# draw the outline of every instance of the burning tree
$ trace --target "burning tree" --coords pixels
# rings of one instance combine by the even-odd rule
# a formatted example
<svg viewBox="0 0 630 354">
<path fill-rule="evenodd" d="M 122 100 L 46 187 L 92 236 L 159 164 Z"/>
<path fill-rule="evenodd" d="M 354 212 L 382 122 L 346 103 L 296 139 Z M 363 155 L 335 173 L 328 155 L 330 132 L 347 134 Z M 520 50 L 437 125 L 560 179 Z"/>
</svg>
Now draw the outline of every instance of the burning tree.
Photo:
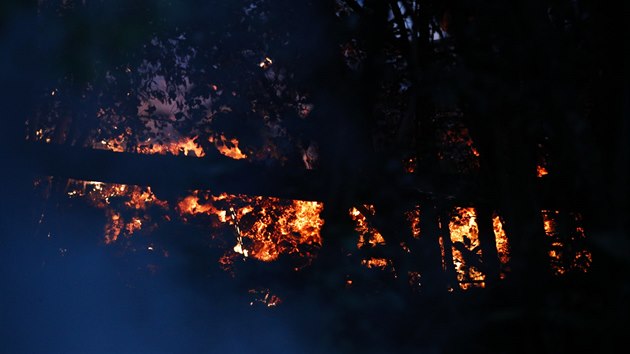
<svg viewBox="0 0 630 354">
<path fill-rule="evenodd" d="M 166 1 L 120 6 L 124 18 L 100 20 L 93 15 L 114 6 L 90 1 L 40 1 L 31 10 L 38 22 L 35 29 L 54 28 L 49 34 L 37 31 L 34 53 L 52 47 L 49 67 L 24 63 L 37 79 L 26 82 L 9 75 L 20 97 L 7 113 L 12 117 L 5 142 L 20 151 L 10 158 L 20 178 L 34 176 L 37 191 L 44 201 L 37 223 L 52 227 L 45 209 L 97 208 L 105 219 L 102 242 L 131 257 L 143 251 L 171 258 L 180 241 L 162 235 L 160 229 L 204 234 L 202 244 L 213 249 L 203 255 L 245 287 L 248 303 L 276 307 L 305 287 L 330 302 L 340 319 L 360 318 L 370 325 L 335 331 L 331 336 L 354 338 L 375 331 L 361 307 L 379 303 L 378 321 L 401 317 L 400 324 L 381 330 L 374 348 L 385 349 L 387 339 L 413 333 L 397 342 L 401 349 L 428 342 L 430 322 L 439 321 L 462 322 L 514 308 L 522 311 L 501 323 L 547 323 L 538 317 L 548 300 L 569 289 L 593 286 L 602 274 L 618 271 L 623 260 L 609 246 L 627 223 L 619 213 L 626 189 L 627 118 L 621 118 L 618 87 L 608 87 L 606 79 L 616 76 L 607 34 L 598 28 L 609 11 L 583 1 L 563 2 L 536 1 L 528 4 L 347 0 L 302 2 L 252 0 L 223 2 L 192 1 L 175 6 Z M 507 339 L 520 331 L 537 339 L 530 347 L 551 350 L 550 335 L 519 327 L 502 330 Z M 497 350 L 485 333 L 474 332 L 469 338 L 481 336 L 478 351 Z M 611 131 L 601 116 L 613 116 L 616 138 L 599 143 Z M 467 311 L 471 299 L 484 299 L 483 309 L 471 316 Z M 428 316 L 425 324 L 413 324 L 417 316 Z M 353 342 L 346 350 L 364 348 Z M 461 311 L 449 318 L 449 308 Z M 160 267 L 152 260 L 152 272 Z"/>
</svg>

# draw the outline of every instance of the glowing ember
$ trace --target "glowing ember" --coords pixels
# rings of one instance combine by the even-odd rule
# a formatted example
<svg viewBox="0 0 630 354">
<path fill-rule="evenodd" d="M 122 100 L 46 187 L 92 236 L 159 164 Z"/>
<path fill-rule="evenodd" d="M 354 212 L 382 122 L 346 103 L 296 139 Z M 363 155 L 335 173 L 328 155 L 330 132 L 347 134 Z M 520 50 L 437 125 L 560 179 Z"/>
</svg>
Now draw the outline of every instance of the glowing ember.
<svg viewBox="0 0 630 354">
<path fill-rule="evenodd" d="M 384 270 L 389 266 L 391 265 L 391 261 L 384 258 L 376 258 L 372 257 L 372 258 L 362 260 L 361 263 L 364 266 L 368 268 L 377 268 L 383 270 Z"/>
<path fill-rule="evenodd" d="M 270 67 L 273 62 L 271 58 L 267 57 L 266 57 L 257 65 L 261 68 L 266 69 Z"/>
<path fill-rule="evenodd" d="M 413 210 L 405 213 L 407 219 L 410 223 L 412 234 L 414 238 L 419 238 L 420 236 L 420 210 L 419 206 L 416 206 Z"/>
<path fill-rule="evenodd" d="M 408 272 L 408 281 L 409 285 L 414 292 L 420 292 L 422 285 L 422 277 L 420 273 L 418 272 Z"/>
<path fill-rule="evenodd" d="M 548 254 L 550 258 L 551 268 L 555 275 L 561 275 L 565 274 L 569 271 L 575 271 L 584 273 L 588 271 L 592 262 L 592 256 L 591 252 L 587 250 L 583 244 L 586 238 L 583 228 L 581 226 L 581 214 L 574 214 L 573 220 L 567 217 L 567 222 L 572 222 L 572 225 L 567 225 L 567 235 L 558 231 L 558 221 L 562 216 L 559 211 L 542 210 L 542 213 L 545 232 L 550 240 L 550 247 Z"/>
<path fill-rule="evenodd" d="M 373 227 L 369 225 L 367 218 L 363 213 L 373 216 L 375 215 L 375 210 L 373 205 L 363 205 L 363 212 L 356 208 L 355 207 L 351 208 L 349 212 L 350 216 L 355 223 L 355 229 L 359 234 L 359 238 L 357 246 L 360 249 L 367 245 L 374 247 L 378 245 L 384 245 L 385 241 L 382 235 Z"/>
<path fill-rule="evenodd" d="M 408 158 L 403 161 L 403 166 L 406 173 L 413 173 L 416 171 L 418 163 L 416 157 L 411 157 L 413 158 Z"/>
<path fill-rule="evenodd" d="M 446 258 L 444 242 L 444 238 L 441 234 L 438 240 L 441 254 L 442 270 L 445 271 L 446 269 Z"/>
<path fill-rule="evenodd" d="M 493 227 L 495 238 L 497 251 L 500 263 L 500 278 L 503 279 L 506 277 L 506 273 L 509 271 L 508 264 L 510 260 L 510 253 L 508 240 L 502 224 L 501 219 L 496 213 L 493 218 Z"/>
<path fill-rule="evenodd" d="M 553 272 L 557 275 L 561 275 L 566 273 L 566 269 L 562 263 L 564 245 L 560 240 L 557 231 L 557 219 L 559 212 L 557 211 L 542 211 L 543 223 L 546 235 L 551 239 L 551 247 L 548 253 L 551 260 L 551 267 Z"/>
<path fill-rule="evenodd" d="M 247 292 L 253 296 L 253 300 L 250 302 L 250 306 L 254 306 L 254 303 L 261 303 L 268 307 L 274 307 L 282 303 L 282 300 L 276 295 L 272 294 L 270 289 L 251 289 Z"/>
<path fill-rule="evenodd" d="M 485 275 L 480 271 L 481 257 L 481 249 L 479 244 L 478 231 L 475 212 L 473 208 L 456 208 L 449 223 L 449 228 L 451 237 L 453 258 L 458 281 L 461 289 L 466 290 L 472 287 L 485 287 Z"/>
<path fill-rule="evenodd" d="M 93 206 L 104 210 L 107 220 L 105 228 L 105 244 L 113 243 L 122 235 L 129 237 L 147 225 L 155 226 L 150 214 L 145 211 L 151 207 L 163 210 L 168 209 L 168 204 L 155 196 L 150 187 L 129 186 L 120 184 L 73 180 L 69 179 L 67 185 L 67 195 L 72 198 L 81 197 Z"/>
</svg>

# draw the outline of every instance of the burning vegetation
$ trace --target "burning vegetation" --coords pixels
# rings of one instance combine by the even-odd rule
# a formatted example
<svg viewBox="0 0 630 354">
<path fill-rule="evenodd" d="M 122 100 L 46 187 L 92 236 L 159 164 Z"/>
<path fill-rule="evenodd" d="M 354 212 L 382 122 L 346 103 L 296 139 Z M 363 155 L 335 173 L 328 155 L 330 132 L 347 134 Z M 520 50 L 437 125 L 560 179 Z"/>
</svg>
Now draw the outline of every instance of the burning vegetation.
<svg viewBox="0 0 630 354">
<path fill-rule="evenodd" d="M 194 191 L 171 204 L 156 197 L 150 187 L 144 187 L 96 182 L 69 180 L 66 188 L 68 197 L 85 199 L 89 205 L 104 210 L 107 219 L 104 231 L 104 243 L 109 244 L 117 242 L 121 236 L 128 238 L 140 230 L 156 228 L 162 222 L 169 222 L 175 216 L 185 223 L 201 217 L 207 219 L 211 234 L 221 234 L 220 229 L 231 229 L 235 239 L 233 249 L 228 251 L 221 262 L 224 267 L 240 256 L 267 262 L 273 261 L 283 254 L 291 255 L 303 260 L 303 264 L 309 264 L 322 244 L 320 232 L 324 222 L 319 216 L 323 208 L 323 203 L 297 200 L 284 200 L 277 198 L 222 194 L 216 195 L 203 191 Z M 160 215 L 159 221 L 154 218 L 155 214 Z"/>
<path fill-rule="evenodd" d="M 81 120 L 62 110 L 73 98 L 57 87 L 47 89 L 40 108 L 26 122 L 26 140 L 127 153 L 173 155 L 217 161 L 228 159 L 268 166 L 300 166 L 305 170 L 318 170 L 321 143 L 304 132 L 317 109 L 309 94 L 292 82 L 293 74 L 279 56 L 247 49 L 239 51 L 238 65 L 248 69 L 231 81 L 219 74 L 222 60 L 217 59 L 208 75 L 207 59 L 221 56 L 215 52 L 201 54 L 185 33 L 173 38 L 151 38 L 141 51 L 148 58 L 138 63 L 111 68 L 102 76 L 103 87 L 86 86 L 80 90 L 81 103 L 95 110 Z M 318 201 L 291 200 L 265 196 L 219 193 L 206 190 L 178 191 L 162 198 L 149 187 L 69 179 L 64 189 L 69 199 L 84 201 L 92 207 L 103 210 L 105 217 L 103 243 L 111 245 L 151 232 L 165 223 L 178 222 L 202 226 L 211 240 L 220 240 L 225 253 L 218 260 L 220 267 L 232 273 L 237 262 L 250 259 L 262 262 L 273 262 L 285 257 L 295 260 L 296 271 L 312 264 L 326 241 L 322 235 L 324 202 Z M 375 123 L 365 140 L 374 142 L 365 150 L 386 151 L 392 146 L 404 153 L 396 157 L 398 171 L 407 179 L 417 183 L 428 168 L 428 181 L 455 176 L 476 180 L 483 169 L 480 152 L 473 129 L 461 108 L 436 106 L 421 115 L 409 63 L 400 50 L 389 49 L 383 53 L 387 60 L 383 64 L 391 73 L 374 96 Z M 440 251 L 442 270 L 453 283 L 450 287 L 465 290 L 485 287 L 492 277 L 484 273 L 490 255 L 483 252 L 474 202 L 458 204 L 456 196 L 446 193 L 421 190 L 422 200 L 441 201 L 447 211 L 434 219 L 440 234 L 433 239 Z M 362 255 L 356 261 L 364 269 L 388 271 L 398 277 L 407 279 L 414 290 L 420 289 L 422 274 L 414 269 L 397 274 L 397 260 L 392 249 L 411 257 L 421 254 L 412 244 L 426 239 L 423 221 L 424 215 L 417 204 L 404 212 L 408 234 L 391 236 L 376 226 L 377 211 L 372 201 L 353 201 L 342 208 L 354 225 L 357 253 Z M 580 214 L 543 210 L 544 229 L 549 243 L 548 253 L 552 270 L 557 276 L 572 271 L 587 272 L 592 262 L 592 255 L 587 249 Z M 510 240 L 506 221 L 494 212 L 492 221 L 494 240 L 489 240 L 496 249 L 499 279 L 510 277 Z M 354 38 L 341 45 L 340 55 L 351 73 L 360 73 L 368 54 L 363 42 Z M 249 291 L 254 301 L 270 307 L 280 304 L 281 300 L 266 287 Z M 535 173 L 539 177 L 547 177 L 549 156 L 541 152 Z M 405 38 L 405 18 L 392 20 L 397 38 Z M 358 10 L 343 6 L 336 15 L 342 17 Z M 433 35 L 442 40 L 446 40 L 446 31 L 435 28 Z M 450 49 L 442 48 L 441 55 L 447 55 Z M 353 280 L 347 279 L 347 287 L 353 286 Z M 428 131 L 413 131 L 419 126 Z M 407 17 L 406 12 L 392 15 Z"/>
<path fill-rule="evenodd" d="M 592 263 L 592 254 L 586 247 L 586 238 L 582 224 L 582 216 L 578 213 L 564 213 L 559 211 L 543 210 L 542 214 L 544 225 L 544 229 L 548 239 L 549 248 L 548 254 L 552 271 L 557 275 L 562 275 L 568 272 L 573 272 L 584 273 L 588 271 Z"/>
</svg>

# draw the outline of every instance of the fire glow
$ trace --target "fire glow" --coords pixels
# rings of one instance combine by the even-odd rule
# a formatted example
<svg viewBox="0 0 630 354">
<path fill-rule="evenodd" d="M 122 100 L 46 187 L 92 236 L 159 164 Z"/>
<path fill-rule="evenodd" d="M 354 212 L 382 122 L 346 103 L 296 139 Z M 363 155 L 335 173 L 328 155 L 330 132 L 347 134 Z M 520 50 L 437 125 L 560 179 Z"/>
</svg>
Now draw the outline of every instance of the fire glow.
<svg viewBox="0 0 630 354">
<path fill-rule="evenodd" d="M 549 248 L 547 253 L 549 257 L 552 272 L 556 275 L 563 275 L 571 271 L 581 273 L 587 273 L 592 263 L 592 256 L 591 252 L 587 250 L 584 244 L 586 240 L 584 230 L 581 224 L 582 218 L 579 213 L 565 213 L 555 210 L 543 210 L 542 214 L 544 229 L 548 239 Z M 565 227 L 558 227 L 561 222 L 566 224 Z"/>
<path fill-rule="evenodd" d="M 303 257 L 308 264 L 322 244 L 320 232 L 324 221 L 319 217 L 324 205 L 318 202 L 291 200 L 284 200 L 268 197 L 223 194 L 213 195 L 209 192 L 194 191 L 178 200 L 175 207 L 171 208 L 168 202 L 158 199 L 149 187 L 130 186 L 119 184 L 70 180 L 67 186 L 67 195 L 72 198 L 83 198 L 93 207 L 105 210 L 106 222 L 104 230 L 104 243 L 109 244 L 115 243 L 123 236 L 128 238 L 145 227 L 156 228 L 159 220 L 153 220 L 150 210 L 157 210 L 164 221 L 170 221 L 172 211 L 184 222 L 201 215 L 214 218 L 213 229 L 224 227 L 231 228 L 236 236 L 235 247 L 226 253 L 226 257 L 233 261 L 239 255 L 267 262 L 276 260 L 282 253 Z M 225 266 L 225 258 L 221 263 Z"/>
<path fill-rule="evenodd" d="M 466 290 L 472 287 L 485 287 L 485 281 L 486 275 L 482 272 L 481 267 L 484 255 L 482 253 L 479 238 L 479 232 L 476 213 L 475 209 L 471 207 L 465 208 L 455 208 L 451 219 L 449 223 L 449 229 L 452 246 L 453 263 L 459 285 L 462 290 Z M 495 244 L 500 264 L 500 278 L 505 279 L 509 270 L 510 252 L 508 238 L 503 228 L 501 218 L 495 214 L 492 219 Z"/>
<path fill-rule="evenodd" d="M 452 245 L 453 262 L 458 282 L 461 289 L 466 290 L 472 287 L 485 287 L 485 275 L 480 268 L 482 254 L 480 246 L 475 212 L 473 208 L 456 208 L 449 223 L 449 228 Z"/>
<path fill-rule="evenodd" d="M 361 207 L 362 211 L 355 207 L 351 208 L 349 212 L 350 216 L 355 223 L 355 229 L 359 235 L 359 239 L 356 246 L 360 249 L 367 246 L 374 247 L 378 245 L 385 245 L 385 240 L 381 234 L 373 226 L 369 225 L 368 218 L 367 216 L 373 217 L 376 212 L 374 206 L 365 204 Z"/>
<path fill-rule="evenodd" d="M 323 221 L 319 216 L 323 208 L 323 204 L 318 202 L 291 200 L 285 200 L 269 197 L 256 197 L 222 194 L 215 196 L 206 192 L 194 191 L 192 195 L 186 197 L 179 202 L 177 208 L 181 216 L 186 217 L 201 214 L 212 215 L 220 222 L 233 228 L 237 240 L 233 249 L 233 253 L 267 262 L 276 260 L 281 254 L 292 254 L 311 259 L 314 255 L 314 251 L 321 247 L 322 241 L 320 233 Z"/>
</svg>

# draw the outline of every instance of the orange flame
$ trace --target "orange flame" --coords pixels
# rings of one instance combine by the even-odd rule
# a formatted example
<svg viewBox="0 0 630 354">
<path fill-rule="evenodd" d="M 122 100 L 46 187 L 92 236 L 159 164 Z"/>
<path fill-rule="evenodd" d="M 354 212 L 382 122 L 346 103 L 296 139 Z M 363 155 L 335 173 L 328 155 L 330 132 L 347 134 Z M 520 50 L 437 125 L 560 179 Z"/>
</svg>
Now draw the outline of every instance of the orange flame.
<svg viewBox="0 0 630 354">
<path fill-rule="evenodd" d="M 547 170 L 544 166 L 540 165 L 538 165 L 537 168 L 537 177 L 542 177 L 549 174 Z"/>
<path fill-rule="evenodd" d="M 498 215 L 494 215 L 493 220 L 493 228 L 494 232 L 497 251 L 500 263 L 500 278 L 503 279 L 506 277 L 506 273 L 509 271 L 508 266 L 510 259 L 510 252 L 508 239 L 502 225 L 501 219 Z"/>
<path fill-rule="evenodd" d="M 210 137 L 208 142 L 214 143 L 216 147 L 221 154 L 234 159 L 244 159 L 248 157 L 240 150 L 239 145 L 239 141 L 235 138 L 228 139 L 222 134 L 217 137 Z"/>
<path fill-rule="evenodd" d="M 129 237 L 147 225 L 154 225 L 149 214 L 143 211 L 150 207 L 154 207 L 165 210 L 169 208 L 167 202 L 160 200 L 155 196 L 150 187 L 128 186 L 128 185 L 87 181 L 82 181 L 70 179 L 67 184 L 67 195 L 72 198 L 81 197 L 87 200 L 89 204 L 95 207 L 106 210 L 105 243 L 109 244 L 114 242 L 122 235 Z M 120 212 L 124 209 L 124 213 Z"/>
<path fill-rule="evenodd" d="M 411 230 L 414 238 L 419 238 L 420 236 L 420 209 L 417 205 L 414 209 L 405 213 L 407 219 L 410 223 Z"/>
<path fill-rule="evenodd" d="M 187 156 L 204 157 L 205 153 L 202 147 L 196 142 L 197 136 L 191 138 L 185 137 L 173 142 L 165 144 L 159 144 L 141 145 L 136 148 L 136 152 L 147 154 L 165 154 L 178 155 L 182 154 Z"/>
<path fill-rule="evenodd" d="M 368 224 L 367 217 L 360 211 L 354 207 L 349 210 L 350 218 L 355 222 L 355 229 L 359 234 L 359 239 L 357 245 L 359 249 L 367 245 L 374 247 L 378 245 L 385 245 L 385 240 L 381 234 L 373 227 Z M 375 216 L 375 210 L 373 205 L 366 205 L 363 205 L 363 210 L 371 216 Z"/>
<path fill-rule="evenodd" d="M 323 221 L 319 216 L 323 208 L 323 204 L 318 202 L 294 200 L 290 201 L 269 197 L 251 197 L 247 196 L 222 194 L 218 196 L 205 195 L 206 203 L 200 203 L 199 196 L 203 192 L 195 191 L 193 195 L 185 198 L 179 202 L 178 207 L 182 216 L 198 214 L 216 215 L 219 221 L 233 227 L 237 235 L 237 243 L 233 250 L 237 253 L 263 261 L 272 261 L 277 259 L 280 254 L 297 254 L 311 259 L 310 248 L 320 248 L 322 243 L 320 233 Z"/>
<path fill-rule="evenodd" d="M 550 247 L 548 254 L 550 258 L 551 268 L 555 275 L 561 275 L 565 274 L 569 271 L 576 271 L 584 273 L 588 271 L 592 262 L 592 254 L 581 244 L 586 238 L 583 227 L 580 225 L 581 221 L 581 214 L 574 214 L 574 227 L 569 227 L 568 234 L 561 234 L 558 230 L 558 219 L 560 216 L 560 211 L 543 210 L 542 213 L 544 230 L 550 241 Z"/>
<path fill-rule="evenodd" d="M 372 257 L 372 258 L 362 260 L 361 263 L 364 266 L 368 268 L 377 268 L 383 270 L 384 270 L 389 266 L 391 265 L 391 261 L 387 259 L 383 258 L 376 258 Z"/>
<path fill-rule="evenodd" d="M 456 274 L 461 289 L 466 290 L 472 287 L 485 287 L 485 276 L 478 267 L 481 262 L 481 252 L 478 235 L 478 228 L 474 208 L 461 208 L 457 207 L 449 223 L 450 236 L 453 244 L 452 251 Z"/>
</svg>

